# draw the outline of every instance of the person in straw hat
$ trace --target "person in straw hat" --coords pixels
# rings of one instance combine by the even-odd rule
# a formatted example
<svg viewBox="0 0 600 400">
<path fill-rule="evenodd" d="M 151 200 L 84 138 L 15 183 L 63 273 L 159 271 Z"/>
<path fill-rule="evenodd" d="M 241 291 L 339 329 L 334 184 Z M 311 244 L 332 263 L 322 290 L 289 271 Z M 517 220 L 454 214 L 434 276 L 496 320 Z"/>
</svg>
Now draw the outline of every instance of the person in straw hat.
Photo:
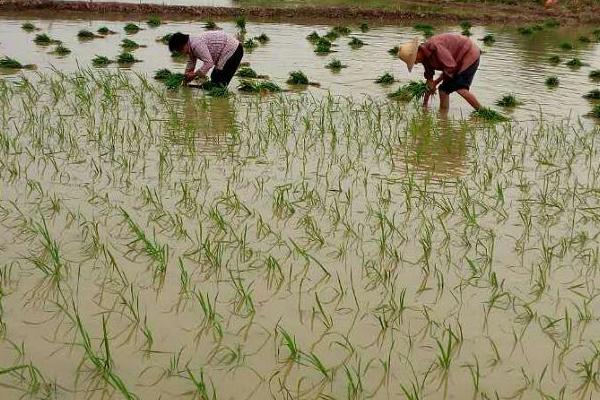
<svg viewBox="0 0 600 400">
<path fill-rule="evenodd" d="M 398 53 L 399 58 L 407 64 L 410 73 L 415 64 L 422 64 L 425 70 L 424 75 L 427 81 L 428 92 L 424 98 L 424 107 L 428 106 L 429 98 L 439 88 L 440 109 L 444 111 L 449 108 L 449 95 L 455 91 L 461 96 L 476 110 L 482 107 L 470 90 L 472 82 L 479 65 L 480 55 L 480 50 L 469 38 L 456 34 L 446 33 L 433 36 L 421 44 L 415 39 L 400 46 Z M 435 71 L 441 71 L 441 75 L 434 80 Z"/>
</svg>

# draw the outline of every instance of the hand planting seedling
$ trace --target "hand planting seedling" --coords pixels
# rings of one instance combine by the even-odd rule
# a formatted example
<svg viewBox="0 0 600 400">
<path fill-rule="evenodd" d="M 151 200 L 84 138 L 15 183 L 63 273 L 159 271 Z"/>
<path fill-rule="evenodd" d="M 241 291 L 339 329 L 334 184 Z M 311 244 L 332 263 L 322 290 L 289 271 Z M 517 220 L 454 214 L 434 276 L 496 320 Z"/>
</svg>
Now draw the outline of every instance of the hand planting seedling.
<svg viewBox="0 0 600 400">
<path fill-rule="evenodd" d="M 336 59 L 333 59 L 324 67 L 331 70 L 335 72 L 339 71 L 344 68 L 347 68 L 348 66 L 342 63 L 340 60 Z"/>
<path fill-rule="evenodd" d="M 388 85 L 392 84 L 396 81 L 393 75 L 387 72 L 382 75 L 378 77 L 375 81 L 375 83 L 384 85 Z"/>
</svg>

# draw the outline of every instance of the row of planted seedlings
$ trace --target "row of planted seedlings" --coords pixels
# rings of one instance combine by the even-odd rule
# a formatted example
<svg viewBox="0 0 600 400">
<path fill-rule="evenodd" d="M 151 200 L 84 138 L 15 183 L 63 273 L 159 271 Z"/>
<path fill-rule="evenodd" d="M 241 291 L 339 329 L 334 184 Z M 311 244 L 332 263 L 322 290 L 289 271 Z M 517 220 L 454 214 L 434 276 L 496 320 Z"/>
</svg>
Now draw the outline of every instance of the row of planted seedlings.
<svg viewBox="0 0 600 400">
<path fill-rule="evenodd" d="M 225 100 L 235 111 L 231 121 L 217 121 L 223 110 L 206 98 L 183 103 L 173 102 L 168 92 L 143 77 L 119 72 L 83 70 L 73 74 L 41 73 L 39 85 L 24 79 L 0 83 L 0 178 L 4 190 L 0 208 L 3 257 L 0 279 L 0 380 L 11 393 L 61 399 L 73 390 L 94 397 L 142 398 L 181 395 L 202 398 L 264 398 L 285 393 L 287 398 L 376 398 L 433 399 L 445 392 L 447 396 L 484 398 L 525 396 L 593 398 L 597 394 L 599 353 L 595 344 L 598 259 L 598 150 L 594 143 L 598 131 L 575 123 L 540 120 L 530 126 L 511 123 L 478 126 L 461 120 L 444 122 L 401 103 L 370 99 L 278 95 L 265 102 L 258 98 L 239 97 Z M 33 333 L 21 342 L 21 326 Z"/>
</svg>

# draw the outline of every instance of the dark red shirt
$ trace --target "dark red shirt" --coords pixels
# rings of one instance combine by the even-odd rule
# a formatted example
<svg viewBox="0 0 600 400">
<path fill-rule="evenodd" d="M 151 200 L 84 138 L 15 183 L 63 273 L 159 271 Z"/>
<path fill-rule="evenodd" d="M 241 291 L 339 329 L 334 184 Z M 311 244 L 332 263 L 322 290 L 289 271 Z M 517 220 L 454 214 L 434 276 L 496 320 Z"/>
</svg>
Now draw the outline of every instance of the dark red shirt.
<svg viewBox="0 0 600 400">
<path fill-rule="evenodd" d="M 433 36 L 420 46 L 423 53 L 423 58 L 422 63 L 425 69 L 425 79 L 433 79 L 436 70 L 444 73 L 445 77 L 451 78 L 456 74 L 464 71 L 476 61 L 480 56 L 480 50 L 469 38 L 457 34 L 447 33 Z"/>
</svg>

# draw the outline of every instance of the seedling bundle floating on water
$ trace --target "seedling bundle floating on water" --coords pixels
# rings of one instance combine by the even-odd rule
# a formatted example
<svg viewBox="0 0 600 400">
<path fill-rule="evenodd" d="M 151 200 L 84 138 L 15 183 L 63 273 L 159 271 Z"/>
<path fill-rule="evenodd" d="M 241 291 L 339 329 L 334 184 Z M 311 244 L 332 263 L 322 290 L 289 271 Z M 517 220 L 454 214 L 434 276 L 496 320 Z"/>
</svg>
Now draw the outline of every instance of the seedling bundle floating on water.
<svg viewBox="0 0 600 400">
<path fill-rule="evenodd" d="M 591 70 L 589 74 L 589 78 L 594 81 L 600 81 L 600 70 Z"/>
<path fill-rule="evenodd" d="M 388 53 L 393 56 L 396 57 L 398 56 L 399 50 L 399 46 L 394 46 L 394 47 L 388 50 Z"/>
<path fill-rule="evenodd" d="M 290 72 L 289 77 L 286 83 L 290 85 L 304 85 L 319 86 L 319 84 L 314 82 L 310 82 L 307 76 L 301 71 L 292 71 L 294 72 Z"/>
<path fill-rule="evenodd" d="M 35 43 L 39 45 L 44 45 L 57 44 L 62 43 L 58 40 L 52 39 L 51 37 L 44 33 L 40 34 L 37 34 L 34 39 L 34 43 Z"/>
<path fill-rule="evenodd" d="M 339 60 L 337 59 L 333 59 L 324 67 L 333 71 L 338 71 L 344 68 L 347 68 L 347 65 L 341 64 L 343 63 Z"/>
<path fill-rule="evenodd" d="M 168 69 L 160 69 L 156 71 L 154 75 L 154 79 L 158 80 L 163 81 L 170 77 L 172 74 L 172 72 Z"/>
<path fill-rule="evenodd" d="M 475 117 L 491 123 L 495 123 L 508 121 L 508 118 L 504 116 L 496 111 L 488 108 L 483 107 L 475 111 L 471 114 Z"/>
<path fill-rule="evenodd" d="M 366 23 L 362 23 L 359 25 L 359 29 L 364 33 L 369 31 L 370 29 L 369 25 Z"/>
<path fill-rule="evenodd" d="M 591 112 L 590 111 L 590 115 L 596 118 L 599 118 L 600 120 L 600 104 L 596 104 L 593 108 Z"/>
<path fill-rule="evenodd" d="M 156 41 L 160 42 L 166 45 L 167 45 L 169 41 L 173 35 L 173 33 L 169 33 L 164 35 L 163 36 L 156 39 Z"/>
<path fill-rule="evenodd" d="M 321 38 L 319 34 L 315 31 L 313 31 L 306 37 L 311 43 L 316 44 L 319 39 Z"/>
<path fill-rule="evenodd" d="M 133 50 L 137 49 L 141 47 L 146 47 L 145 45 L 141 45 L 134 41 L 126 38 L 122 40 L 120 46 L 121 47 L 126 50 Z"/>
<path fill-rule="evenodd" d="M 333 28 L 332 31 L 342 36 L 346 36 L 350 34 L 351 33 L 351 29 L 349 27 L 345 26 L 337 26 Z"/>
<path fill-rule="evenodd" d="M 147 24 L 151 27 L 157 27 L 161 25 L 162 23 L 162 21 L 160 17 L 155 15 L 148 17 Z"/>
<path fill-rule="evenodd" d="M 416 99 L 421 99 L 424 97 L 428 90 L 426 83 L 422 81 L 412 81 L 407 84 L 401 87 L 396 91 L 388 95 L 388 97 L 398 100 L 407 102 Z"/>
<path fill-rule="evenodd" d="M 238 86 L 238 90 L 248 93 L 276 93 L 282 91 L 280 87 L 276 84 L 272 82 L 255 82 L 248 80 L 242 80 Z"/>
<path fill-rule="evenodd" d="M 207 30 L 214 30 L 219 29 L 217 24 L 212 20 L 208 19 L 204 25 L 204 28 Z"/>
<path fill-rule="evenodd" d="M 245 32 L 246 30 L 246 17 L 242 15 L 241 15 L 237 17 L 236 16 L 235 23 L 236 27 L 242 32 Z"/>
<path fill-rule="evenodd" d="M 434 32 L 434 29 L 432 25 L 424 23 L 418 23 L 414 25 L 414 29 L 423 33 L 423 35 L 427 38 L 433 36 Z"/>
<path fill-rule="evenodd" d="M 492 45 L 496 41 L 494 35 L 492 34 L 487 34 L 481 39 L 484 44 L 490 46 L 488 45 Z"/>
<path fill-rule="evenodd" d="M 92 60 L 92 64 L 96 67 L 104 67 L 108 65 L 114 61 L 111 60 L 105 56 L 96 55 Z"/>
<path fill-rule="evenodd" d="M 583 63 L 579 58 L 574 58 L 565 63 L 565 65 L 566 65 L 573 69 L 577 69 L 588 64 Z"/>
<path fill-rule="evenodd" d="M 80 30 L 77 35 L 77 37 L 81 40 L 89 40 L 97 38 L 102 37 L 88 30 Z"/>
<path fill-rule="evenodd" d="M 6 56 L 2 58 L 0 58 L 0 68 L 7 69 L 35 69 L 36 66 L 33 64 L 28 64 L 24 65 L 15 59 Z"/>
<path fill-rule="evenodd" d="M 269 77 L 265 75 L 259 75 L 256 71 L 249 67 L 243 67 L 238 70 L 238 71 L 236 75 L 239 77 L 243 78 L 254 79 L 266 79 Z"/>
<path fill-rule="evenodd" d="M 394 83 L 395 81 L 395 79 L 393 75 L 387 72 L 382 75 L 378 77 L 375 81 L 375 83 L 385 85 L 389 85 Z"/>
<path fill-rule="evenodd" d="M 103 35 L 116 34 L 116 32 L 109 29 L 108 27 L 104 26 L 102 27 L 100 27 L 97 31 L 98 34 Z"/>
<path fill-rule="evenodd" d="M 332 46 L 331 42 L 328 40 L 324 38 L 320 38 L 316 41 L 315 52 L 315 53 L 320 54 L 326 54 L 332 52 L 331 48 Z"/>
<path fill-rule="evenodd" d="M 122 52 L 117 58 L 117 63 L 122 64 L 131 64 L 136 63 L 142 61 L 137 59 L 136 59 L 132 53 L 128 52 Z"/>
<path fill-rule="evenodd" d="M 559 47 L 564 50 L 572 50 L 574 46 L 573 45 L 572 43 L 568 42 L 563 42 L 561 43 L 560 43 Z"/>
<path fill-rule="evenodd" d="M 60 56 L 64 56 L 70 54 L 71 52 L 71 50 L 61 44 L 60 44 L 56 46 L 56 47 L 52 52 L 52 53 Z"/>
<path fill-rule="evenodd" d="M 28 22 L 24 23 L 21 26 L 22 29 L 28 32 L 32 32 L 39 29 L 34 25 L 35 24 Z"/>
<path fill-rule="evenodd" d="M 133 23 L 129 23 L 125 25 L 124 30 L 126 33 L 130 34 L 134 34 L 143 29 L 139 27 L 139 26 Z"/>
<path fill-rule="evenodd" d="M 472 26 L 471 22 L 467 21 L 462 21 L 460 24 L 460 25 L 462 29 L 462 35 L 467 36 L 471 36 L 472 34 L 470 30 L 472 27 Z"/>
<path fill-rule="evenodd" d="M 549 57 L 548 62 L 549 60 L 549 63 L 556 65 L 560 63 L 561 62 L 561 58 L 557 55 L 552 55 L 554 56 Z"/>
<path fill-rule="evenodd" d="M 496 105 L 507 108 L 512 108 L 516 107 L 522 103 L 517 99 L 515 95 L 511 94 L 503 96 L 500 100 L 496 101 Z"/>
<path fill-rule="evenodd" d="M 250 50 L 252 50 L 259 46 L 258 45 L 252 38 L 245 40 L 243 44 L 244 49 L 252 51 Z"/>
<path fill-rule="evenodd" d="M 552 77 L 548 77 L 545 81 L 546 86 L 553 88 L 558 86 L 560 82 L 558 77 L 554 76 L 550 76 Z"/>
<path fill-rule="evenodd" d="M 260 35 L 254 38 L 255 40 L 264 45 L 270 41 L 270 39 L 265 33 L 261 33 Z"/>
<path fill-rule="evenodd" d="M 357 49 L 365 45 L 365 44 L 363 41 L 356 37 L 353 37 L 351 41 L 348 43 L 351 48 L 356 49 Z"/>
<path fill-rule="evenodd" d="M 599 89 L 596 89 L 592 90 L 583 96 L 585 99 L 592 100 L 600 100 L 600 91 Z"/>
</svg>

